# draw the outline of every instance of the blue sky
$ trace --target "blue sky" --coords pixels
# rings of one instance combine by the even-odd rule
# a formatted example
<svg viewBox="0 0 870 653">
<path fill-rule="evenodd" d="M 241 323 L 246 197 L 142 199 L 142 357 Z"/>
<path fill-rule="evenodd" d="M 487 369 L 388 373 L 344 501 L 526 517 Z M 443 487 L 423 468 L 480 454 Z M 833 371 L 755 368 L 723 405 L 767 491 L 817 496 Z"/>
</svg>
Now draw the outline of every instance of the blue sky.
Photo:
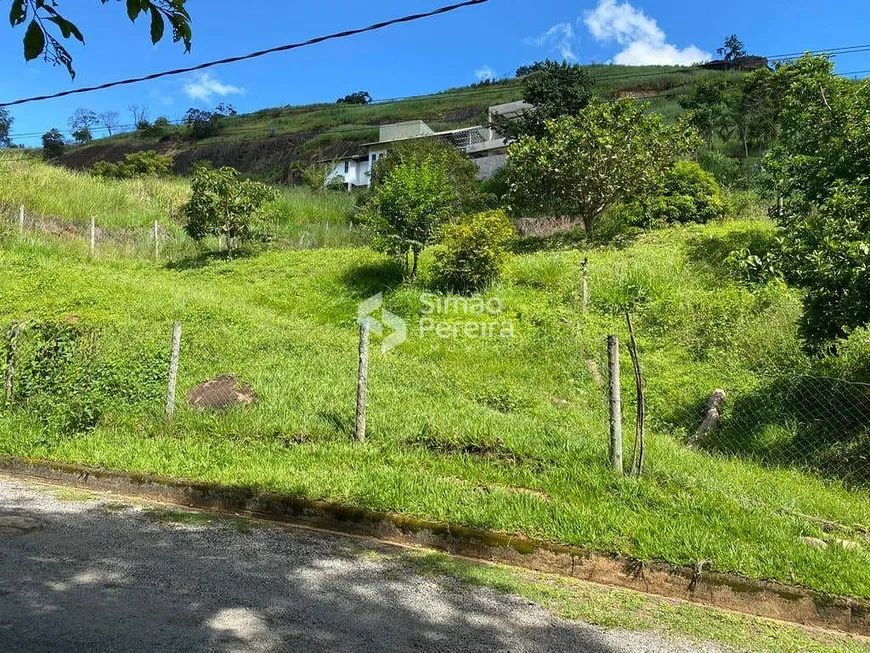
<svg viewBox="0 0 870 653">
<path fill-rule="evenodd" d="M 748 0 L 679 2 L 660 0 L 491 0 L 488 4 L 408 25 L 211 70 L 207 75 L 190 75 L 13 108 L 15 142 L 35 145 L 44 131 L 56 126 L 66 131 L 67 118 L 76 108 L 120 112 L 122 123 L 130 123 L 129 104 L 147 105 L 151 119 L 163 115 L 176 120 L 190 107 L 209 108 L 219 102 L 231 102 L 241 113 L 274 106 L 332 100 L 351 91 L 366 89 L 377 99 L 431 92 L 476 81 L 481 75 L 509 76 L 518 65 L 549 57 L 589 62 L 646 63 L 690 63 L 715 51 L 727 34 L 738 33 L 752 53 L 771 54 L 869 43 L 870 3 L 860 0 L 821 3 L 817 0 Z M 64 70 L 36 61 L 25 64 L 20 50 L 24 30 L 5 27 L 0 52 L 4 64 L 0 87 L 0 101 L 68 89 L 249 52 L 448 4 L 447 0 L 385 0 L 363 3 L 256 0 L 188 0 L 194 19 L 194 44 L 190 55 L 171 42 L 150 46 L 147 23 L 129 24 L 122 1 L 103 6 L 98 0 L 63 0 L 59 8 L 83 30 L 88 45 L 70 44 L 78 75 L 73 83 Z M 870 69 L 870 52 L 837 57 L 839 72 Z"/>
</svg>

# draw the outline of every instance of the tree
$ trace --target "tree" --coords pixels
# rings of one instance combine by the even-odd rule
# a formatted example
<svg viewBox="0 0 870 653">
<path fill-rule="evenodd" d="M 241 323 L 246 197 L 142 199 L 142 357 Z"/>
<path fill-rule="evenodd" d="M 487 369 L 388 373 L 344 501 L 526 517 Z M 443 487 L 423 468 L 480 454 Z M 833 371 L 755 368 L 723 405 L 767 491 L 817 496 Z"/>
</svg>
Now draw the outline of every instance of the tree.
<svg viewBox="0 0 870 653">
<path fill-rule="evenodd" d="M 690 111 L 689 120 L 706 142 L 708 147 L 712 148 L 714 135 L 727 123 L 729 118 L 727 96 L 729 82 L 720 76 L 701 80 L 694 85 L 689 93 L 679 98 L 679 103 L 681 107 Z"/>
<path fill-rule="evenodd" d="M 372 102 L 372 97 L 368 91 L 359 91 L 347 95 L 337 100 L 337 104 L 365 105 Z"/>
<path fill-rule="evenodd" d="M 222 115 L 215 112 L 213 112 L 192 108 L 188 110 L 183 119 L 184 124 L 189 127 L 191 136 L 196 140 L 200 140 L 215 136 L 220 132 L 222 126 L 221 121 Z"/>
<path fill-rule="evenodd" d="M 30 61 L 41 56 L 46 62 L 66 67 L 71 77 L 75 78 L 72 56 L 60 42 L 56 34 L 65 39 L 74 38 L 84 45 L 84 36 L 78 27 L 63 16 L 58 9 L 61 0 L 11 0 L 9 19 L 13 28 L 27 24 L 23 41 L 25 61 Z M 163 39 L 167 21 L 171 27 L 173 42 L 184 42 L 185 52 L 190 51 L 192 37 L 191 18 L 185 6 L 187 0 L 128 0 L 126 4 L 127 14 L 130 20 L 135 22 L 140 15 L 147 14 L 150 18 L 150 34 L 152 43 L 156 44 Z M 110 0 L 99 0 L 104 6 Z"/>
<path fill-rule="evenodd" d="M 194 240 L 199 241 L 209 235 L 223 237 L 230 256 L 235 251 L 238 244 L 250 242 L 263 230 L 259 220 L 264 205 L 277 198 L 277 191 L 264 183 L 240 179 L 238 171 L 230 167 L 215 169 L 200 165 L 194 172 L 191 183 L 191 198 L 183 209 L 187 222 L 185 230 Z"/>
<path fill-rule="evenodd" d="M 524 136 L 509 148 L 507 165 L 510 184 L 508 200 L 513 212 L 533 217 L 559 217 L 580 221 L 590 238 L 595 224 L 606 209 L 614 203 L 627 200 L 656 184 L 677 157 L 688 152 L 700 142 L 696 134 L 687 124 L 666 125 L 660 116 L 647 112 L 647 108 L 629 100 L 591 104 L 577 116 L 566 116 L 545 122 L 543 137 Z"/>
<path fill-rule="evenodd" d="M 135 104 L 131 104 L 128 108 L 130 112 L 132 120 L 132 124 L 138 129 L 146 129 L 150 124 L 148 120 L 148 111 L 147 107 Z"/>
<path fill-rule="evenodd" d="M 778 139 L 766 157 L 765 164 L 776 191 L 784 197 L 783 209 L 776 212 L 781 234 L 779 264 L 787 281 L 806 290 L 800 333 L 809 349 L 818 350 L 870 321 L 870 184 L 870 121 L 870 80 L 852 81 L 835 76 L 830 59 L 806 55 L 796 62 L 781 67 L 775 74 L 783 89 Z"/>
<path fill-rule="evenodd" d="M 478 168 L 464 152 L 439 139 L 428 139 L 422 138 L 397 143 L 387 156 L 378 159 L 372 167 L 371 176 L 371 186 L 375 190 L 382 180 L 386 179 L 397 166 L 405 164 L 417 166 L 427 159 L 438 160 L 446 170 L 456 198 L 456 212 L 478 211 L 487 208 L 488 198 L 477 181 Z"/>
<path fill-rule="evenodd" d="M 534 73 L 542 70 L 545 65 L 545 62 L 536 62 L 532 64 L 520 66 L 516 69 L 515 73 L 515 77 L 520 78 Z"/>
<path fill-rule="evenodd" d="M 781 78 L 777 77 L 766 67 L 744 75 L 736 86 L 725 96 L 728 118 L 739 136 L 743 149 L 744 157 L 748 158 L 750 154 L 750 146 L 766 147 L 777 135 L 777 124 L 783 90 L 780 82 Z"/>
<path fill-rule="evenodd" d="M 0 148 L 7 148 L 13 146 L 10 134 L 11 128 L 14 120 L 5 108 L 0 107 Z"/>
<path fill-rule="evenodd" d="M 107 111 L 96 115 L 99 122 L 107 132 L 109 136 L 112 136 L 119 126 L 119 115 L 117 111 Z"/>
<path fill-rule="evenodd" d="M 46 160 L 54 159 L 64 154 L 66 150 L 66 142 L 61 132 L 56 127 L 42 135 L 43 153 L 43 158 Z"/>
<path fill-rule="evenodd" d="M 744 44 L 735 33 L 725 39 L 723 46 L 717 49 L 717 53 L 726 61 L 733 61 L 736 59 L 747 56 Z"/>
<path fill-rule="evenodd" d="M 540 136 L 544 134 L 546 120 L 567 116 L 576 115 L 589 104 L 593 96 L 594 81 L 584 67 L 577 64 L 561 63 L 548 60 L 530 67 L 535 72 L 525 77 L 523 99 L 534 107 L 513 120 L 498 115 L 493 124 L 499 133 L 511 138 L 527 135 Z"/>
<path fill-rule="evenodd" d="M 420 252 L 435 239 L 439 228 L 453 213 L 457 197 L 451 185 L 449 172 L 444 160 L 436 157 L 426 157 L 422 161 L 401 163 L 395 166 L 376 188 L 374 198 L 364 211 L 363 220 L 371 233 L 374 247 L 392 256 L 402 263 L 406 274 L 412 279 L 416 277 Z"/>
<path fill-rule="evenodd" d="M 84 143 L 89 142 L 92 138 L 92 129 L 99 124 L 99 119 L 96 113 L 79 107 L 68 120 L 68 124 L 72 137 L 79 143 Z"/>
</svg>

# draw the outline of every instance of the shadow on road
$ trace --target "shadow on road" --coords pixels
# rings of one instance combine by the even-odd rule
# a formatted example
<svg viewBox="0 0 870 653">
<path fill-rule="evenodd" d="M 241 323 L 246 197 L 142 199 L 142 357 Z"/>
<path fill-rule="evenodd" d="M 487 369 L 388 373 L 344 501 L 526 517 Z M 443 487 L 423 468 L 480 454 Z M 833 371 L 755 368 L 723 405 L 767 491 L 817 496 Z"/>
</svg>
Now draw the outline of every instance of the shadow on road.
<svg viewBox="0 0 870 653">
<path fill-rule="evenodd" d="M 204 516 L 136 509 L 103 501 L 61 501 L 47 493 L 0 481 L 0 518 L 8 526 L 0 531 L 0 644 L 2 651 L 307 651 L 535 651 L 614 652 L 597 630 L 558 619 L 524 600 L 450 582 L 418 577 L 406 563 L 377 554 L 378 549 L 346 538 L 277 528 L 247 530 L 226 519 L 207 524 Z"/>
</svg>

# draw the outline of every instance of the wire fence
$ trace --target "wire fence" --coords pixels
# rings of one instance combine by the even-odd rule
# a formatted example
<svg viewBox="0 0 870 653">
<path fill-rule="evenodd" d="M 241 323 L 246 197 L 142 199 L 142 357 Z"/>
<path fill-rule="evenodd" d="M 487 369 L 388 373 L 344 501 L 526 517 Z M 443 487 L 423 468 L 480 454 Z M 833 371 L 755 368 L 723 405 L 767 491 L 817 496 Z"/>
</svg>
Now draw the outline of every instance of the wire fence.
<svg viewBox="0 0 870 653">
<path fill-rule="evenodd" d="M 680 435 L 690 445 L 707 452 L 750 459 L 769 466 L 796 468 L 814 474 L 843 481 L 847 485 L 870 485 L 870 384 L 834 378 L 786 373 L 760 379 L 752 389 L 715 388 L 708 399 L 692 409 L 664 414 L 654 412 L 654 418 Z"/>
<path fill-rule="evenodd" d="M 199 256 L 202 249 L 223 250 L 226 242 L 220 237 L 207 239 L 200 247 L 187 235 L 179 224 L 172 220 L 156 221 L 146 226 L 104 226 L 98 218 L 77 221 L 63 220 L 31 213 L 22 207 L 0 203 L 0 239 L 9 240 L 20 239 L 49 239 L 95 258 L 120 258 L 149 259 L 166 262 Z M 316 249 L 324 247 L 345 247 L 357 245 L 364 241 L 360 228 L 351 222 L 327 222 L 322 223 L 265 225 L 262 239 L 290 249 Z"/>
<path fill-rule="evenodd" d="M 165 330 L 143 329 L 138 324 L 94 326 L 71 314 L 62 320 L 14 323 L 5 331 L 4 379 L 5 385 L 4 407 L 8 411 L 17 411 L 50 433 L 73 434 L 96 428 L 107 416 L 132 415 L 133 429 L 172 418 L 177 406 L 215 413 L 217 421 L 225 409 L 251 406 L 262 401 L 244 373 L 263 344 L 255 333 L 228 358 L 235 373 L 210 374 L 208 347 L 181 343 L 181 327 L 167 324 Z M 773 468 L 794 469 L 843 484 L 846 488 L 870 488 L 870 384 L 827 377 L 784 373 L 756 378 L 750 386 L 713 388 L 708 397 L 694 395 L 687 387 L 680 403 L 653 388 L 646 388 L 646 432 L 652 437 L 666 437 L 706 455 L 733 457 Z M 621 352 L 621 439 L 630 458 L 637 395 L 627 346 Z M 613 406 L 612 385 L 608 383 L 608 366 L 604 363 L 590 371 L 598 396 L 588 408 L 602 418 L 589 421 L 601 432 L 582 435 L 608 442 L 607 405 Z M 365 412 L 365 384 L 368 373 L 367 346 L 364 363 L 361 342 L 357 403 L 357 422 Z M 350 419 L 355 408 L 350 394 L 356 350 L 348 343 L 345 359 L 347 379 L 346 418 Z M 260 371 L 255 386 L 270 382 L 269 373 Z M 196 340 L 203 325 L 193 324 L 191 336 Z M 184 379 L 178 378 L 179 349 Z M 347 436 L 365 437 L 363 429 Z M 611 419 L 609 436 L 615 436 Z M 280 413 L 283 406 L 270 407 Z"/>
</svg>

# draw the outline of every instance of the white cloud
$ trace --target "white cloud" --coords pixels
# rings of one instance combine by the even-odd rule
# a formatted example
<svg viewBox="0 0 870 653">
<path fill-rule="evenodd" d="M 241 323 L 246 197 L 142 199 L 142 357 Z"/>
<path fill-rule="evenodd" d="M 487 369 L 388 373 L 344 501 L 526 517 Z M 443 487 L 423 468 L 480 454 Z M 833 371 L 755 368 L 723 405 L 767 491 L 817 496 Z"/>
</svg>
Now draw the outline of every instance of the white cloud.
<svg viewBox="0 0 870 653">
<path fill-rule="evenodd" d="M 526 39 L 526 44 L 541 47 L 546 47 L 559 53 L 560 57 L 565 60 L 577 60 L 575 49 L 576 36 L 573 27 L 570 23 L 560 23 L 553 26 L 539 37 Z"/>
<path fill-rule="evenodd" d="M 475 71 L 475 75 L 477 79 L 481 81 L 488 80 L 496 80 L 496 74 L 494 70 L 489 66 L 485 65 Z"/>
<path fill-rule="evenodd" d="M 700 49 L 693 45 L 681 49 L 674 45 L 667 43 L 665 34 L 655 20 L 627 2 L 618 5 L 617 0 L 600 0 L 595 10 L 586 12 L 583 21 L 593 37 L 602 42 L 615 42 L 625 47 L 613 59 L 613 63 L 628 65 L 690 65 L 711 59 L 711 54 Z"/>
<path fill-rule="evenodd" d="M 184 93 L 192 100 L 199 100 L 209 104 L 215 95 L 222 97 L 233 94 L 245 94 L 245 89 L 223 83 L 218 80 L 209 73 L 199 73 L 184 84 Z"/>
</svg>

